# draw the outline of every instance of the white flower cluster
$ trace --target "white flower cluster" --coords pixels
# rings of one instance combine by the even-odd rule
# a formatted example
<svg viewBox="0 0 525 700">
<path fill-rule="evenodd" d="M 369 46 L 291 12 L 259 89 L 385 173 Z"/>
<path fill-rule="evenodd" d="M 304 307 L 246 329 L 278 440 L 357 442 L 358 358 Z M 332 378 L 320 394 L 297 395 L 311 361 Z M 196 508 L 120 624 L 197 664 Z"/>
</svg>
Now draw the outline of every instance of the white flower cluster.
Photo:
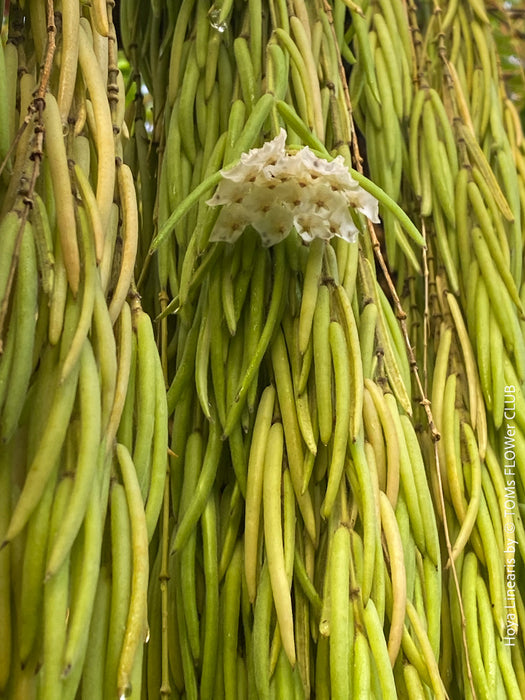
<svg viewBox="0 0 525 700">
<path fill-rule="evenodd" d="M 293 154 L 288 154 L 285 149 L 286 131 L 282 128 L 278 136 L 258 149 L 253 149 L 242 155 L 239 164 L 221 173 L 223 177 L 213 197 L 206 202 L 211 206 L 225 205 L 221 211 L 209 240 L 235 242 L 248 224 L 253 226 L 260 235 L 264 246 L 271 246 L 283 240 L 294 226 L 304 241 L 309 242 L 315 238 L 329 239 L 338 236 L 350 242 L 355 241 L 358 233 L 348 207 L 354 207 L 374 222 L 378 222 L 378 202 L 352 178 L 340 155 L 330 162 L 318 157 L 308 146 Z"/>
</svg>

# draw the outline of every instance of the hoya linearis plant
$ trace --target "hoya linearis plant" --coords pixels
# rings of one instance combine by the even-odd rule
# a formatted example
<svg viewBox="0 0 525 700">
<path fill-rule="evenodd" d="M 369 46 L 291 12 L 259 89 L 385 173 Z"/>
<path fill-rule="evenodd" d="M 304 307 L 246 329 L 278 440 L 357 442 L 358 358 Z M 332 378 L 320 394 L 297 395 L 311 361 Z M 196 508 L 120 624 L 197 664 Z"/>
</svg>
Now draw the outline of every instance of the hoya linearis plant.
<svg viewBox="0 0 525 700">
<path fill-rule="evenodd" d="M 263 698 L 524 697 L 523 591 L 525 474 L 523 235 L 525 156 L 522 128 L 523 57 L 520 8 L 481 0 L 443 2 L 319 0 L 126 1 L 28 0 L 5 5 L 0 58 L 0 516 L 0 698 Z"/>
</svg>

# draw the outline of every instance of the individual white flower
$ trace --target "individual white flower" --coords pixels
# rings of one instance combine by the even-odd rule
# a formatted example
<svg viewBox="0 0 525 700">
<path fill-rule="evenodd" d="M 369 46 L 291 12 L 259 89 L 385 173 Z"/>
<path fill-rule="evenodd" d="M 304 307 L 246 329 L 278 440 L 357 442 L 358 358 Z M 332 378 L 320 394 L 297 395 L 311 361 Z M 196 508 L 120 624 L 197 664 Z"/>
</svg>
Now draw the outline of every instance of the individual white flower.
<svg viewBox="0 0 525 700">
<path fill-rule="evenodd" d="M 272 194 L 275 200 L 283 203 L 290 207 L 299 206 L 304 199 L 306 190 L 293 178 L 283 180 L 279 179 L 275 179 L 271 186 L 269 184 L 268 189 Z"/>
<path fill-rule="evenodd" d="M 285 129 L 281 128 L 279 134 L 272 140 L 265 142 L 261 148 L 255 148 L 246 153 L 241 154 L 241 163 L 249 167 L 256 167 L 261 168 L 273 162 L 276 162 L 285 156 L 285 146 L 287 134 Z"/>
<path fill-rule="evenodd" d="M 220 212 L 210 237 L 211 242 L 223 241 L 233 243 L 238 239 L 251 220 L 251 213 L 241 204 L 233 203 L 224 207 Z"/>
<path fill-rule="evenodd" d="M 246 182 L 254 182 L 266 166 L 273 164 L 285 157 L 285 151 L 286 131 L 281 129 L 279 135 L 272 140 L 265 142 L 261 148 L 256 148 L 252 149 L 247 153 L 243 153 L 238 164 L 232 168 L 227 170 L 221 171 L 222 177 L 237 183 Z"/>
<path fill-rule="evenodd" d="M 337 191 L 332 190 L 324 181 L 320 179 L 312 183 L 304 192 L 302 205 L 306 208 L 311 209 L 320 214 L 327 213 L 338 208 L 346 202 L 343 194 Z"/>
<path fill-rule="evenodd" d="M 277 204 L 267 211 L 258 213 L 253 219 L 251 223 L 260 235 L 264 247 L 269 247 L 282 241 L 289 233 L 293 225 L 293 217 L 291 212 L 287 207 Z"/>
<path fill-rule="evenodd" d="M 347 192 L 345 193 L 348 204 L 355 208 L 358 211 L 363 214 L 374 223 L 380 223 L 377 199 L 372 195 L 360 187 L 358 191 L 352 192 Z"/>
<path fill-rule="evenodd" d="M 342 238 L 351 243 L 356 242 L 359 232 L 359 231 L 353 220 L 347 205 L 343 204 L 338 208 L 332 211 L 330 214 L 328 222 L 328 226 L 332 235 Z"/>
<path fill-rule="evenodd" d="M 262 187 L 252 187 L 243 199 L 243 205 L 251 214 L 253 216 L 266 212 L 276 204 L 282 201 L 278 196 L 277 198 L 273 189 Z"/>
<path fill-rule="evenodd" d="M 321 214 L 305 209 L 297 208 L 294 215 L 294 225 L 298 233 L 303 240 L 308 243 L 315 238 L 319 238 L 327 240 L 333 236 L 327 224 L 327 218 Z"/>
<path fill-rule="evenodd" d="M 316 181 L 320 179 L 327 184 L 334 190 L 339 190 L 354 189 L 359 187 L 358 183 L 353 179 L 341 155 L 330 161 L 317 156 L 310 148 L 306 147 L 298 152 L 295 157 L 299 160 L 308 171 L 312 181 Z"/>
<path fill-rule="evenodd" d="M 205 202 L 210 206 L 215 206 L 233 203 L 241 203 L 244 198 L 251 188 L 251 183 L 237 182 L 227 179 L 221 179 L 213 196 Z"/>
<path fill-rule="evenodd" d="M 244 164 L 240 162 L 232 168 L 225 170 L 221 170 L 221 174 L 224 180 L 230 181 L 236 183 L 243 183 L 247 182 L 251 174 Z"/>
<path fill-rule="evenodd" d="M 300 155 L 301 151 L 291 155 L 290 154 L 273 164 L 268 165 L 264 169 L 264 173 L 268 178 L 272 177 L 283 182 L 294 180 L 302 188 L 307 187 L 312 182 L 311 173 Z"/>
</svg>

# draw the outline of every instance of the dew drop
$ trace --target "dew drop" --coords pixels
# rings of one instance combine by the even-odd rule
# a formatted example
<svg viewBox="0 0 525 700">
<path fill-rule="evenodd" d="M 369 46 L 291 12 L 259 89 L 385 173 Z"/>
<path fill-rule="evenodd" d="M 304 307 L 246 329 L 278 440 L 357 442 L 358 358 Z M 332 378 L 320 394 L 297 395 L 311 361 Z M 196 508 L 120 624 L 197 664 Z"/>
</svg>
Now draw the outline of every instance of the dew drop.
<svg viewBox="0 0 525 700">
<path fill-rule="evenodd" d="M 221 10 L 213 4 L 208 12 L 208 18 L 211 26 L 220 33 L 224 33 L 228 27 L 226 21 L 220 19 L 221 15 Z"/>
</svg>

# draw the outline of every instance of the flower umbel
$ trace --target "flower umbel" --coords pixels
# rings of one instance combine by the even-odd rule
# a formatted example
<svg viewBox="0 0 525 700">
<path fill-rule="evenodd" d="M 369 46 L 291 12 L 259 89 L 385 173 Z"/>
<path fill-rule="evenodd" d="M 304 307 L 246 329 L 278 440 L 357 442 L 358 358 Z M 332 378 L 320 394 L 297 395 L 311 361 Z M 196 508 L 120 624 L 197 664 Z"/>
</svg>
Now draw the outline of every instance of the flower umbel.
<svg viewBox="0 0 525 700">
<path fill-rule="evenodd" d="M 282 241 L 294 227 L 306 243 L 317 237 L 327 239 L 337 236 L 351 242 L 356 240 L 358 233 L 349 208 L 353 207 L 374 222 L 378 222 L 378 202 L 353 179 L 341 156 L 329 161 L 317 156 L 308 146 L 293 154 L 287 153 L 285 149 L 286 131 L 282 128 L 278 136 L 258 149 L 253 149 L 242 155 L 239 164 L 222 173 L 223 178 L 212 198 L 207 201 L 208 206 L 224 205 L 209 240 L 235 242 L 247 225 L 251 225 L 259 232 L 264 246 L 268 247 Z"/>
</svg>

